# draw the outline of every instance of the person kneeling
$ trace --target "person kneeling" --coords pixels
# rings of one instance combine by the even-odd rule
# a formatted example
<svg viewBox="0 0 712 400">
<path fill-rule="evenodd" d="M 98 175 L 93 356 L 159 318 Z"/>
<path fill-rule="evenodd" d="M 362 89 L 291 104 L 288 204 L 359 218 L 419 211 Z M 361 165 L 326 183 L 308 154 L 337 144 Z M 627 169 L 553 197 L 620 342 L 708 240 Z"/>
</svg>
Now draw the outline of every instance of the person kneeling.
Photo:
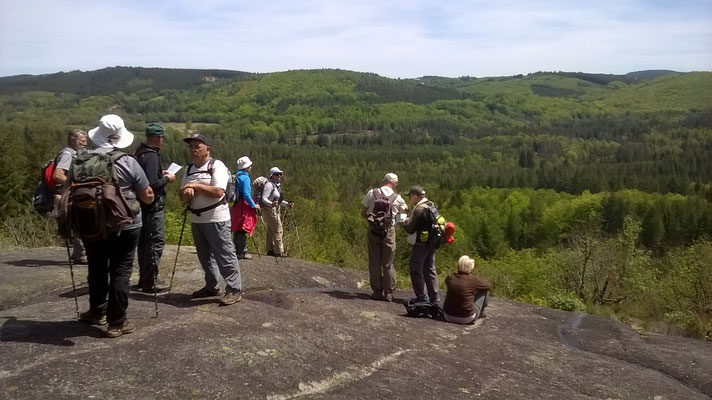
<svg viewBox="0 0 712 400">
<path fill-rule="evenodd" d="M 490 287 L 490 283 L 472 274 L 475 264 L 475 260 L 464 254 L 458 261 L 458 271 L 450 274 L 445 281 L 447 287 L 447 291 L 443 309 L 445 321 L 460 324 L 471 324 L 478 318 L 484 315 L 484 310 L 487 305 L 487 297 Z"/>
</svg>

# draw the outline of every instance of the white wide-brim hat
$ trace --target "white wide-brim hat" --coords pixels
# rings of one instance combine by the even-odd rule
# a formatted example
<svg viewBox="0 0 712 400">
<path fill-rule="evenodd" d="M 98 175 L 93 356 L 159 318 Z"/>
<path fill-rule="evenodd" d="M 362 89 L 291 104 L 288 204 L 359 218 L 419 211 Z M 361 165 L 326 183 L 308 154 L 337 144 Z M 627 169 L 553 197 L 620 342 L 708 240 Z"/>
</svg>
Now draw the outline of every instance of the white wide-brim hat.
<svg viewBox="0 0 712 400">
<path fill-rule="evenodd" d="M 252 161 L 247 156 L 243 156 L 237 160 L 237 169 L 240 170 L 249 168 L 252 164 Z"/>
<path fill-rule="evenodd" d="M 113 114 L 103 116 L 100 120 L 99 126 L 88 131 L 88 138 L 99 148 L 111 148 L 113 147 L 122 149 L 131 145 L 134 139 L 134 135 L 126 129 L 122 118 Z"/>
<path fill-rule="evenodd" d="M 281 170 L 277 167 L 272 167 L 270 170 L 270 177 L 275 174 L 283 174 L 283 171 Z"/>
</svg>

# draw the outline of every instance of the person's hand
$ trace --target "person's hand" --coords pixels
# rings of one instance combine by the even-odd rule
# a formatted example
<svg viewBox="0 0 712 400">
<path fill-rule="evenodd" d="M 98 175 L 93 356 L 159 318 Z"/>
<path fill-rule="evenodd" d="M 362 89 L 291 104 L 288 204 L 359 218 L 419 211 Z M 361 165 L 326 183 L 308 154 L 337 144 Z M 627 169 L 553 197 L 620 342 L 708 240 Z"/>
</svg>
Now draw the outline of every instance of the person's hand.
<svg viewBox="0 0 712 400">
<path fill-rule="evenodd" d="M 173 182 L 175 179 L 175 175 L 170 173 L 167 171 L 163 171 L 163 175 L 167 177 L 169 182 Z"/>
<path fill-rule="evenodd" d="M 295 205 L 294 202 L 290 202 L 292 201 L 288 202 L 288 207 L 292 209 L 293 209 Z"/>
<path fill-rule="evenodd" d="M 186 202 L 192 199 L 195 195 L 195 190 L 187 185 L 182 190 L 182 195 L 184 199 Z"/>
<path fill-rule="evenodd" d="M 258 212 L 262 209 L 261 208 L 259 204 L 255 204 L 255 207 L 254 207 Z"/>
</svg>

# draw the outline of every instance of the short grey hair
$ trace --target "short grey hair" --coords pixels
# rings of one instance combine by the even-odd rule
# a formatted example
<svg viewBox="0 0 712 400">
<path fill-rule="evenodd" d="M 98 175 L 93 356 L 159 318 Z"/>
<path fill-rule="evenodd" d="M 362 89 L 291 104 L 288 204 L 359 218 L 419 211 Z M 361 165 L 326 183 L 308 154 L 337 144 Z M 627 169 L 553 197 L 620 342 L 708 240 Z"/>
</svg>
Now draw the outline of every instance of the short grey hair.
<svg viewBox="0 0 712 400">
<path fill-rule="evenodd" d="M 79 135 L 87 136 L 87 132 L 83 130 L 79 129 L 73 129 L 68 132 L 67 139 L 68 143 L 72 140 L 78 139 Z"/>
<path fill-rule="evenodd" d="M 474 268 L 475 264 L 475 260 L 467 255 L 462 255 L 464 256 L 461 256 L 458 262 L 458 271 L 460 272 L 469 274 Z"/>
</svg>

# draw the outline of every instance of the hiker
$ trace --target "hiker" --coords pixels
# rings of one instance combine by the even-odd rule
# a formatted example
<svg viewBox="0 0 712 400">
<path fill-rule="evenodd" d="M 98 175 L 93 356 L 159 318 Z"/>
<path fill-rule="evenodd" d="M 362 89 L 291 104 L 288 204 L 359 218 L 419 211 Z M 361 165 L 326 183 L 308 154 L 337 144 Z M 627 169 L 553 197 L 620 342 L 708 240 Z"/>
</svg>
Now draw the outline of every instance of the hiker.
<svg viewBox="0 0 712 400">
<path fill-rule="evenodd" d="M 56 209 L 60 198 L 59 194 L 60 190 L 67 180 L 67 175 L 71 166 L 72 161 L 78 150 L 86 147 L 87 143 L 87 133 L 80 129 L 70 130 L 67 136 L 67 144 L 58 154 L 55 159 L 55 168 L 52 177 L 56 184 L 56 188 L 49 188 L 53 194 L 54 209 Z M 72 244 L 73 248 L 71 258 L 73 263 L 87 263 L 87 259 L 84 245 L 78 235 L 72 236 Z"/>
<path fill-rule="evenodd" d="M 135 152 L 134 156 L 145 173 L 154 194 L 154 201 L 150 204 L 141 204 L 142 218 L 142 226 L 138 246 L 139 279 L 137 284 L 131 288 L 145 293 L 160 292 L 166 291 L 170 286 L 159 277 L 159 267 L 165 244 L 165 215 L 164 210 L 166 199 L 165 186 L 176 179 L 174 175 L 162 169 L 160 159 L 160 152 L 165 139 L 163 126 L 158 123 L 151 123 L 145 128 L 146 142 L 141 144 Z"/>
<path fill-rule="evenodd" d="M 230 237 L 230 213 L 225 195 L 225 191 L 230 175 L 229 171 L 222 161 L 211 158 L 211 142 L 202 134 L 196 133 L 183 140 L 187 143 L 192 161 L 187 168 L 181 185 L 180 196 L 181 200 L 188 205 L 193 237 L 198 258 L 205 273 L 205 286 L 191 294 L 193 298 L 202 298 L 218 296 L 221 294 L 219 283 L 220 274 L 224 279 L 226 284 L 225 294 L 220 301 L 220 305 L 231 305 L 241 300 L 242 285 L 239 265 L 234 245 Z"/>
<path fill-rule="evenodd" d="M 381 186 L 368 191 L 362 202 L 361 216 L 369 221 L 369 226 L 367 235 L 369 279 L 372 292 L 371 299 L 391 302 L 396 285 L 396 275 L 394 260 L 396 248 L 395 233 L 396 216 L 406 212 L 408 207 L 402 197 L 395 192 L 399 177 L 394 173 L 387 173 L 381 182 Z M 374 208 L 384 209 L 380 218 L 374 213 Z"/>
<path fill-rule="evenodd" d="M 237 168 L 235 188 L 237 193 L 235 202 L 230 209 L 231 221 L 231 229 L 233 233 L 233 240 L 236 250 L 238 259 L 252 259 L 252 255 L 248 254 L 247 243 L 247 234 L 251 236 L 255 228 L 257 221 L 257 213 L 260 209 L 260 205 L 256 204 L 251 194 L 251 180 L 249 174 L 252 168 L 252 162 L 246 155 L 237 160 Z"/>
<path fill-rule="evenodd" d="M 425 197 L 426 193 L 422 187 L 413 185 L 407 195 L 414 206 L 411 216 L 405 219 L 403 226 L 408 235 L 407 241 L 412 247 L 409 265 L 409 269 L 412 285 L 416 296 L 415 301 L 436 303 L 440 302 L 436 271 L 434 261 L 435 249 L 428 244 L 427 235 L 431 228 L 434 221 L 428 208 L 435 205 Z"/>
<path fill-rule="evenodd" d="M 284 251 L 283 240 L 283 228 L 280 214 L 281 206 L 287 206 L 292 210 L 294 207 L 294 203 L 283 199 L 281 183 L 284 172 L 277 167 L 270 168 L 270 174 L 268 182 L 264 186 L 261 198 L 262 215 L 265 217 L 267 227 L 266 231 L 266 243 L 267 255 L 283 257 L 287 257 L 287 253 Z"/>
<path fill-rule="evenodd" d="M 128 305 L 129 285 L 135 251 L 141 230 L 142 220 L 140 208 L 137 204 L 135 208 L 137 213 L 130 224 L 122 227 L 117 231 L 107 233 L 107 239 L 84 240 L 88 259 L 88 276 L 90 309 L 79 316 L 81 320 L 99 325 L 109 324 L 106 335 L 110 337 L 116 337 L 133 332 L 136 328 L 125 315 Z M 127 204 L 136 203 L 137 198 L 147 204 L 153 203 L 154 195 L 145 174 L 136 160 L 126 154 L 116 160 L 114 166 L 119 186 Z M 96 147 L 91 153 L 117 154 L 114 150 L 129 147 L 135 136 L 124 127 L 124 122 L 119 116 L 111 114 L 102 117 L 98 127 L 90 130 L 88 136 Z"/>
<path fill-rule="evenodd" d="M 488 291 L 491 287 L 489 282 L 480 278 L 472 273 L 475 265 L 475 260 L 464 254 L 458 261 L 458 271 L 452 273 L 446 278 L 445 282 L 447 290 L 443 307 L 444 312 L 443 316 L 446 321 L 459 324 L 470 324 L 480 317 L 484 317 L 484 311 L 487 304 L 487 299 Z"/>
</svg>

